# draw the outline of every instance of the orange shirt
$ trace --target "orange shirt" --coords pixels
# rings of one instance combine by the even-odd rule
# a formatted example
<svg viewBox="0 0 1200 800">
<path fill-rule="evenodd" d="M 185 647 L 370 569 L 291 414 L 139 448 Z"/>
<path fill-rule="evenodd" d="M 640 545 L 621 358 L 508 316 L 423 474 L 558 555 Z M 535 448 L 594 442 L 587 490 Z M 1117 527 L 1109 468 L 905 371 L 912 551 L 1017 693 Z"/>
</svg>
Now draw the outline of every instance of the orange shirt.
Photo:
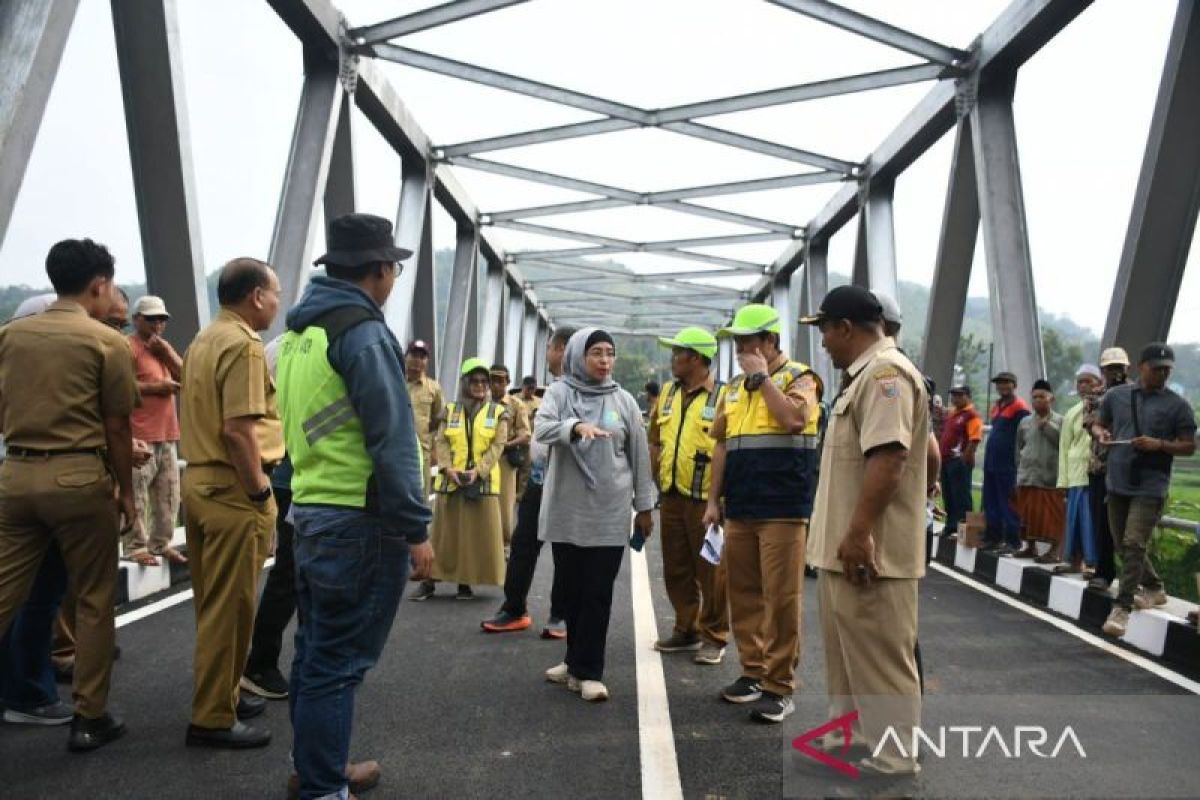
<svg viewBox="0 0 1200 800">
<path fill-rule="evenodd" d="M 134 438 L 153 443 L 178 441 L 180 437 L 178 419 L 174 395 L 158 395 L 142 394 L 142 405 L 131 413 L 131 425 Z M 167 366 L 147 349 L 146 343 L 137 335 L 128 336 L 133 358 L 136 378 L 139 383 L 157 382 L 172 379 L 171 374 Z"/>
</svg>

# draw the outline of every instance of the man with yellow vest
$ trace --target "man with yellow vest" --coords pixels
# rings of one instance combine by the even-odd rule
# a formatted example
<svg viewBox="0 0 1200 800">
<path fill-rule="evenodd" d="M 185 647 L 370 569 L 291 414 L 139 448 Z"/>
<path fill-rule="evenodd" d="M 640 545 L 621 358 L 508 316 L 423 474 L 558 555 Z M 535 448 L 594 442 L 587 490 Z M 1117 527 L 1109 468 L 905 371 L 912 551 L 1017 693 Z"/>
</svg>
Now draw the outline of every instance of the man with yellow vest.
<svg viewBox="0 0 1200 800">
<path fill-rule="evenodd" d="M 706 532 L 703 520 L 709 493 L 714 442 L 710 434 L 719 400 L 725 396 L 725 385 L 714 378 L 709 369 L 717 350 L 717 340 L 709 331 L 696 327 L 685 327 L 673 339 L 659 338 L 660 345 L 671 348 L 671 369 L 674 380 L 660 395 L 656 407 L 651 410 L 649 436 L 651 457 L 660 493 L 660 518 L 664 581 L 676 618 L 672 635 L 655 643 L 654 648 L 663 652 L 698 651 L 692 659 L 699 664 L 720 664 L 728 640 L 729 624 L 724 563 L 715 566 L 700 556 Z"/>
<path fill-rule="evenodd" d="M 734 337 L 741 374 L 732 379 L 710 432 L 716 443 L 713 453 L 712 481 L 704 525 L 725 522 L 724 560 L 726 564 L 732 627 L 742 667 L 742 676 L 723 690 L 720 696 L 730 703 L 751 704 L 752 720 L 780 723 L 794 711 L 795 668 L 799 658 L 802 587 L 806 532 L 815 490 L 821 381 L 808 366 L 791 360 L 779 348 L 781 323 L 778 312 L 768 305 L 750 304 L 737 311 L 732 323 L 717 335 Z"/>
<path fill-rule="evenodd" d="M 376 663 L 388 637 L 411 566 L 413 579 L 428 576 L 434 556 L 426 534 L 430 516 L 424 495 L 420 446 L 405 377 L 403 354 L 381 311 L 409 252 L 394 246 L 390 221 L 370 214 L 349 214 L 331 221 L 327 234 L 329 250 L 317 263 L 326 265 L 327 276 L 314 277 L 300 301 L 287 315 L 288 330 L 279 348 L 276 378 L 287 449 L 292 465 L 295 577 L 299 624 L 290 683 L 293 763 L 298 773 L 288 784 L 301 797 L 347 796 L 378 783 L 380 771 L 377 763 L 348 764 L 355 691 L 367 672 Z"/>
</svg>

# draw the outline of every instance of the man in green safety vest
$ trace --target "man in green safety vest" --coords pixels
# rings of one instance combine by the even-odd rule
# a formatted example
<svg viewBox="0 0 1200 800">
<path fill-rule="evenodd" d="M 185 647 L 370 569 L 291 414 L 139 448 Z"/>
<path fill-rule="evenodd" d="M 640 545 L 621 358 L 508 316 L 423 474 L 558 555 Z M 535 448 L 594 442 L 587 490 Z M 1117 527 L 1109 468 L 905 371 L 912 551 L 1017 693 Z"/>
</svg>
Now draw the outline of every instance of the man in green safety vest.
<svg viewBox="0 0 1200 800">
<path fill-rule="evenodd" d="M 294 470 L 292 481 L 295 563 L 299 624 L 291 682 L 294 775 L 291 786 L 307 797 L 345 796 L 346 787 L 358 792 L 379 781 L 379 766 L 373 762 L 349 766 L 350 726 L 331 725 L 329 720 L 352 719 L 355 689 L 379 656 L 388 637 L 411 563 L 413 579 L 428 577 L 434 557 L 427 530 L 431 515 L 424 496 L 422 458 L 405 379 L 403 350 L 386 324 L 381 308 L 392 291 L 401 261 L 412 253 L 394 246 L 391 223 L 377 215 L 349 214 L 331 221 L 328 232 L 329 252 L 315 263 L 326 265 L 327 277 L 314 277 L 298 305 L 289 312 L 277 368 L 278 394 L 287 448 Z"/>
</svg>

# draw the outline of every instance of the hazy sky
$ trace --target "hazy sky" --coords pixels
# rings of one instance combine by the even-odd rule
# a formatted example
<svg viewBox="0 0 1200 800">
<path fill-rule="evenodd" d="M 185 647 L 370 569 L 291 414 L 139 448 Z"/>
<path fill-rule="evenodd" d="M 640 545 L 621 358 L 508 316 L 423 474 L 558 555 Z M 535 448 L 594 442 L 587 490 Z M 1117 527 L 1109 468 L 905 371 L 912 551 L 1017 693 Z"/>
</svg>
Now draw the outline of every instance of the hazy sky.
<svg viewBox="0 0 1200 800">
<path fill-rule="evenodd" d="M 489 15 L 403 39 L 407 46 L 650 108 L 911 64 L 916 58 L 755 0 L 536 0 Z M 1172 0 L 1099 0 L 1021 70 L 1015 107 L 1038 302 L 1099 332 L 1104 325 L 1176 2 Z M 203 254 L 209 270 L 235 255 L 266 255 L 302 79 L 299 45 L 266 4 L 257 0 L 177 0 Z M 120 281 L 141 281 L 143 270 L 108 0 L 82 0 L 0 257 L 0 283 L 46 284 L 41 264 L 48 245 L 63 236 L 90 236 L 109 244 L 117 256 Z M 642 191 L 786 174 L 806 167 L 649 128 L 485 155 L 490 158 Z M 855 161 L 862 159 L 931 87 L 921 84 L 705 119 L 714 125 Z M 595 115 L 394 65 L 385 66 L 392 82 L 433 141 L 440 144 L 590 119 Z M 900 278 L 928 284 L 932 274 L 952 144 L 952 133 L 909 169 L 897 183 L 895 215 Z M 856 0 L 844 4 L 951 45 L 964 47 L 1008 4 L 1001 0 Z M 534 220 L 639 241 L 747 232 L 737 225 L 639 207 Z M 357 113 L 355 137 L 360 209 L 395 218 L 400 161 Z M 826 185 L 701 200 L 714 207 L 804 224 L 839 187 Z M 591 197 L 472 171 L 456 171 L 481 210 L 492 211 Z M 1200 341 L 1200 245 L 1194 247 L 1171 334 L 1174 341 Z M 398 15 L 435 3 L 344 0 L 340 6 L 356 26 Z M 712 253 L 769 263 L 785 242 L 709 248 Z M 510 250 L 578 245 L 500 229 L 493 234 Z M 848 273 L 853 251 L 853 223 L 831 242 L 831 269 Z M 621 259 L 635 269 L 693 268 L 682 261 L 641 254 Z M 453 226 L 441 210 L 435 216 L 435 246 L 452 246 Z M 977 249 L 972 294 L 987 294 L 981 244 Z"/>
</svg>

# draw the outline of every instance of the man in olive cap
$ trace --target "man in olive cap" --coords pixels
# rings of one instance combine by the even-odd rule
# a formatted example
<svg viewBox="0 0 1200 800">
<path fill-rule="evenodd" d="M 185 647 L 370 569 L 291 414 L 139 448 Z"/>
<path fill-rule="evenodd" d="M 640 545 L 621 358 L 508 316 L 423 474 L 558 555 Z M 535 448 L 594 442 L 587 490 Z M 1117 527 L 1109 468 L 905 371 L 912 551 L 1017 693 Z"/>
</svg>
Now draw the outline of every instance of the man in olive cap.
<svg viewBox="0 0 1200 800">
<path fill-rule="evenodd" d="M 294 737 L 292 786 L 304 797 L 343 796 L 375 784 L 380 772 L 375 762 L 348 766 L 350 724 L 330 724 L 330 720 L 351 720 L 356 687 L 377 660 L 387 640 L 411 566 L 413 579 L 428 578 L 434 556 L 426 531 L 431 517 L 423 490 L 421 456 L 405 379 L 403 352 L 387 325 L 382 310 L 408 251 L 394 246 L 391 222 L 370 214 L 350 214 L 331 221 L 327 235 L 330 250 L 315 263 L 326 265 L 327 277 L 314 277 L 297 306 L 291 310 L 279 352 L 277 379 L 287 450 L 294 469 L 291 487 L 295 525 L 295 564 L 299 621 L 290 690 Z"/>
<path fill-rule="evenodd" d="M 703 521 L 711 483 L 711 461 L 715 443 L 710 433 L 720 400 L 725 397 L 725 385 L 711 374 L 711 363 L 719 348 L 716 338 L 704 328 L 686 327 L 673 338 L 658 338 L 661 346 L 670 348 L 673 382 L 662 392 L 656 405 L 650 409 L 649 443 L 653 468 L 660 494 L 661 539 L 664 581 L 676 618 L 671 636 L 656 641 L 654 648 L 663 652 L 696 651 L 693 660 L 699 664 L 719 664 L 730 636 L 725 563 L 713 564 L 701 556 L 707 531 Z"/>
</svg>

